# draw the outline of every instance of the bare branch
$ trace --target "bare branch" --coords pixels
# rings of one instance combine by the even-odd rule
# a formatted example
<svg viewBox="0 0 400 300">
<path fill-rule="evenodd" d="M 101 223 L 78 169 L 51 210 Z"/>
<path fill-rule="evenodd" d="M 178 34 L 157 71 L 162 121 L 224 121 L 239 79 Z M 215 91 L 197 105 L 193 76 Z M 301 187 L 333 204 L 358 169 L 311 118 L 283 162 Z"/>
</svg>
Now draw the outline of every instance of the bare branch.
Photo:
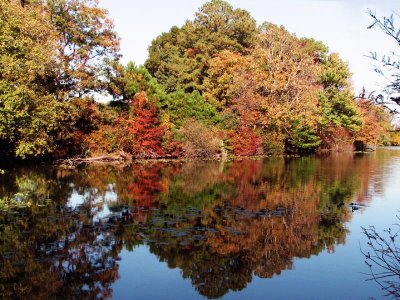
<svg viewBox="0 0 400 300">
<path fill-rule="evenodd" d="M 400 229 L 400 224 L 395 224 L 390 228 L 383 231 L 383 234 L 377 232 L 374 226 L 367 228 L 362 227 L 362 231 L 367 238 L 368 251 L 364 251 L 360 246 L 360 251 L 364 256 L 366 265 L 369 267 L 370 272 L 369 277 L 365 280 L 370 281 L 372 280 L 378 283 L 386 294 L 385 295 L 400 299 L 400 248 L 397 246 L 396 241 L 399 235 Z"/>
</svg>

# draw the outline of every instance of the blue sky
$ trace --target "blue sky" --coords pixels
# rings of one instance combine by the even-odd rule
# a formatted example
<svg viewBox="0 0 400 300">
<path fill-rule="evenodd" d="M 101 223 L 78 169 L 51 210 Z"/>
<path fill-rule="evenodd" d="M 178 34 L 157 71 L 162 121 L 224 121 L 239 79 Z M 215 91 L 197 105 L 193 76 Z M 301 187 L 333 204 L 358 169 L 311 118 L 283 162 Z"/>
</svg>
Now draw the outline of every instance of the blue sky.
<svg viewBox="0 0 400 300">
<path fill-rule="evenodd" d="M 371 19 L 367 13 L 368 7 L 382 16 L 392 13 L 400 12 L 400 1 L 388 0 L 363 1 L 359 0 L 338 1 L 318 0 L 227 0 L 233 7 L 247 9 L 259 24 L 266 21 L 285 26 L 288 31 L 294 33 L 299 37 L 307 37 L 314 38 L 323 42 L 328 46 L 331 52 L 338 52 L 342 58 L 348 62 L 353 75 L 353 84 L 357 93 L 364 85 L 369 91 L 377 90 L 384 85 L 384 79 L 373 72 L 373 65 L 371 60 L 365 57 L 371 50 L 382 54 L 398 50 L 398 45 L 377 29 L 367 30 L 367 26 L 371 24 Z M 133 60 L 136 64 L 143 64 L 147 56 L 147 49 L 153 39 L 160 34 L 167 31 L 174 25 L 180 26 L 188 19 L 193 19 L 195 13 L 207 0 L 171 0 L 165 1 L 155 0 L 142 1 L 120 0 L 100 0 L 100 6 L 109 10 L 111 18 L 114 19 L 116 29 L 121 39 L 121 49 L 123 56 L 123 64 Z"/>
</svg>

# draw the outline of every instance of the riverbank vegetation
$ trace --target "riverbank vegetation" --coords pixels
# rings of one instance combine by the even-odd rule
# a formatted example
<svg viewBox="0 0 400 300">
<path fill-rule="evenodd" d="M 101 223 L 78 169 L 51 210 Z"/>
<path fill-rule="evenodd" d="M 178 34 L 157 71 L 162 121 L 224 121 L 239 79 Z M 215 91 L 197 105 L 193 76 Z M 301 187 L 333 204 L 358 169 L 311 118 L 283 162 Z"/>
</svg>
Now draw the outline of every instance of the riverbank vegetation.
<svg viewBox="0 0 400 300">
<path fill-rule="evenodd" d="M 222 0 L 213 0 L 203 5 L 193 19 L 155 38 L 149 48 L 149 56 L 143 67 L 130 62 L 126 67 L 120 63 L 119 40 L 107 11 L 98 6 L 97 1 L 85 0 L 64 0 L 28 1 L 0 0 L 0 156 L 21 159 L 52 159 L 120 154 L 135 158 L 214 157 L 313 153 L 318 151 L 353 149 L 354 142 L 373 145 L 390 144 L 390 116 L 385 109 L 374 105 L 367 99 L 356 99 L 351 84 L 351 75 L 347 64 L 335 53 L 331 53 L 323 43 L 309 38 L 298 38 L 281 27 L 265 22 L 259 26 L 247 11 L 234 8 Z M 96 102 L 94 98 L 113 99 L 107 104 Z"/>
</svg>

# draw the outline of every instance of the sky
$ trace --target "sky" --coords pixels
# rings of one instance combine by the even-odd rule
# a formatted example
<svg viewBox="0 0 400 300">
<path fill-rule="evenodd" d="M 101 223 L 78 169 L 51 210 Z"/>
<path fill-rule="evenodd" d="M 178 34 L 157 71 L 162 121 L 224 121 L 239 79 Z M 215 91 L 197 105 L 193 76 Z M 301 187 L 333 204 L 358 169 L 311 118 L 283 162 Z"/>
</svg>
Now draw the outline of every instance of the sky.
<svg viewBox="0 0 400 300">
<path fill-rule="evenodd" d="M 380 16 L 388 16 L 393 13 L 400 13 L 400 1 L 390 0 L 240 0 L 227 0 L 235 8 L 241 8 L 249 11 L 254 19 L 260 24 L 265 21 L 284 26 L 289 31 L 299 37 L 313 38 L 322 42 L 329 47 L 330 52 L 337 52 L 348 63 L 353 74 L 352 81 L 356 94 L 364 87 L 370 92 L 384 87 L 386 80 L 373 71 L 373 61 L 366 57 L 371 51 L 383 54 L 398 50 L 399 46 L 381 31 L 377 28 L 367 29 L 372 23 L 372 18 L 367 14 L 367 9 L 374 11 Z M 144 63 L 148 54 L 147 50 L 152 40 L 163 32 L 167 32 L 173 25 L 182 26 L 187 19 L 193 19 L 196 12 L 207 0 L 149 0 L 145 1 L 119 0 L 100 0 L 100 7 L 108 9 L 110 16 L 114 21 L 115 28 L 121 39 L 122 63 L 132 61 L 139 65 Z"/>
</svg>

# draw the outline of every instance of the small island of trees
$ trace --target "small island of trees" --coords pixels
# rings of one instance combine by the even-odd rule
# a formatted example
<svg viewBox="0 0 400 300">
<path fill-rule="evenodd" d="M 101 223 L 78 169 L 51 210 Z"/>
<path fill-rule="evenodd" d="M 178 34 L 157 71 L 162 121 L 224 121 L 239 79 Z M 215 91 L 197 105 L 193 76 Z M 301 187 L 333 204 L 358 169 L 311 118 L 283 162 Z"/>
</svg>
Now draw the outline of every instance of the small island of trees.
<svg viewBox="0 0 400 300">
<path fill-rule="evenodd" d="M 391 117 L 385 108 L 375 105 L 366 97 L 355 97 L 350 81 L 351 75 L 347 64 L 335 53 L 331 53 L 323 43 L 310 38 L 298 38 L 283 28 L 266 22 L 259 26 L 247 11 L 234 8 L 225 1 L 213 0 L 203 5 L 192 19 L 180 27 L 175 26 L 155 38 L 149 47 L 149 56 L 143 66 L 137 66 L 132 62 L 125 66 L 120 63 L 119 39 L 107 11 L 99 7 L 96 1 L 84 0 L 32 0 L 28 1 L 0 0 L 0 157 L 24 160 L 71 158 L 121 154 L 125 157 L 140 158 L 218 157 L 315 153 L 322 151 L 353 149 L 356 141 L 358 145 L 390 144 Z M 94 99 L 100 95 L 114 99 L 107 104 L 98 103 Z"/>
</svg>

